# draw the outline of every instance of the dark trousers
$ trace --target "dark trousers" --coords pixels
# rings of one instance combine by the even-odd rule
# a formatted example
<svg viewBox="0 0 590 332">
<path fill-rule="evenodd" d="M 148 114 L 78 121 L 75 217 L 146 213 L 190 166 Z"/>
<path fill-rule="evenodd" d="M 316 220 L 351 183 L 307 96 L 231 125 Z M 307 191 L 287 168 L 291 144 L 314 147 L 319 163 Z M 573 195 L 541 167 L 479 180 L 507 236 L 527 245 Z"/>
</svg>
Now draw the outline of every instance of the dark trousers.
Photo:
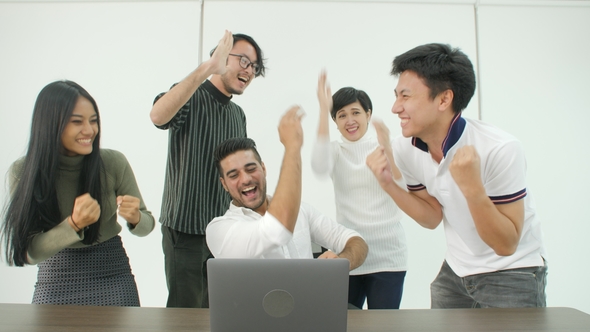
<svg viewBox="0 0 590 332">
<path fill-rule="evenodd" d="M 349 303 L 362 310 L 366 298 L 368 309 L 399 309 L 401 301 L 406 271 L 400 271 L 398 272 L 381 272 L 363 275 L 351 275 L 349 278 Z"/>
<path fill-rule="evenodd" d="M 183 233 L 162 225 L 162 244 L 165 260 L 165 270 L 167 286 L 169 294 L 166 307 L 178 307 L 209 308 L 207 280 L 207 270 L 206 265 L 208 259 L 213 257 L 208 248 L 206 242 L 205 235 L 198 235 Z"/>
</svg>

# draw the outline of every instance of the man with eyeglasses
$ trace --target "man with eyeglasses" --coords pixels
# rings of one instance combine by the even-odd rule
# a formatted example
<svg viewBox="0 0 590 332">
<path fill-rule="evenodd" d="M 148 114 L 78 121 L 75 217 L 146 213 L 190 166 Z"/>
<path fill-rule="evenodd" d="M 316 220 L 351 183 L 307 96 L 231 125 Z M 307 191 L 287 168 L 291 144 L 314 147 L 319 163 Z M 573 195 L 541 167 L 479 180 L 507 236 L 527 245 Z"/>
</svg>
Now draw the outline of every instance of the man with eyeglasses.
<svg viewBox="0 0 590 332">
<path fill-rule="evenodd" d="M 241 95 L 254 78 L 265 74 L 264 61 L 262 51 L 252 37 L 242 34 L 232 34 L 227 30 L 208 60 L 203 62 L 183 80 L 173 85 L 168 92 L 159 94 L 155 99 L 150 118 L 156 127 L 169 131 L 169 141 L 165 180 L 160 219 L 162 226 L 162 243 L 165 259 L 165 269 L 168 291 L 167 307 L 208 307 L 208 295 L 206 261 L 212 257 L 205 240 L 205 230 L 209 221 L 224 214 L 230 203 L 230 197 L 219 183 L 212 152 L 219 143 L 234 137 L 246 137 L 246 118 L 243 109 L 231 101 L 232 95 Z"/>
</svg>

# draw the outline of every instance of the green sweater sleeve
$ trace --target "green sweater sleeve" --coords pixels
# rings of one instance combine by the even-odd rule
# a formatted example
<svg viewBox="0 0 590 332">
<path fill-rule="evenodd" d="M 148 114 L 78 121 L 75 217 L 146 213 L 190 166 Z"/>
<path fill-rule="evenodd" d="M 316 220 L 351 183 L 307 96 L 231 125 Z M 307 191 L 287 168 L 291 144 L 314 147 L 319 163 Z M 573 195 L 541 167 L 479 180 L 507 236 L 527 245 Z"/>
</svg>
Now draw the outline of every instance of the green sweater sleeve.
<svg viewBox="0 0 590 332">
<path fill-rule="evenodd" d="M 139 209 L 140 215 L 140 221 L 134 228 L 131 224 L 127 223 L 128 228 L 132 234 L 142 237 L 147 235 L 154 229 L 155 221 L 150 211 L 148 211 L 141 195 L 135 176 L 131 167 L 124 155 L 117 151 L 104 149 L 102 155 L 105 162 L 105 167 L 114 166 L 110 171 L 107 167 L 107 175 L 114 175 L 107 182 L 114 181 L 113 185 L 115 196 L 114 195 L 115 202 L 117 196 L 129 195 L 140 199 L 140 205 Z M 121 216 L 121 221 L 126 221 L 122 218 Z"/>
<path fill-rule="evenodd" d="M 131 233 L 137 236 L 146 236 L 154 229 L 155 221 L 150 211 L 148 211 L 143 200 L 131 167 L 123 154 L 114 150 L 101 149 L 101 156 L 103 160 L 105 174 L 102 184 L 103 188 L 100 219 L 101 225 L 97 244 L 106 241 L 120 233 L 122 223 L 126 223 Z M 76 232 L 70 225 L 67 219 L 71 213 L 76 195 L 76 189 L 78 181 L 79 171 L 68 169 L 60 169 L 60 176 L 56 190 L 62 216 L 62 221 L 51 229 L 34 235 L 27 252 L 29 264 L 36 264 L 45 260 L 65 248 L 79 248 L 88 246 L 81 242 L 84 238 L 83 232 Z M 116 196 L 128 195 L 140 198 L 140 221 L 135 227 L 131 227 L 122 217 L 118 220 Z M 19 181 L 22 164 L 22 160 L 15 162 L 10 172 L 10 178 L 11 192 Z"/>
</svg>

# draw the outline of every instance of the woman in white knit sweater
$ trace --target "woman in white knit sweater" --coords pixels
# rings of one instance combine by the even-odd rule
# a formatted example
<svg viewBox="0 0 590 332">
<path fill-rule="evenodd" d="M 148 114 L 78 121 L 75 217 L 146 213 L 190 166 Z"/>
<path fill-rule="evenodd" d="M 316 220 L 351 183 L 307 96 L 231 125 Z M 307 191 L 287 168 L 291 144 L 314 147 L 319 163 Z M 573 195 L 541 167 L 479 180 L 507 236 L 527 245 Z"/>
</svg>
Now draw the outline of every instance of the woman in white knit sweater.
<svg viewBox="0 0 590 332">
<path fill-rule="evenodd" d="M 407 250 L 404 230 L 400 222 L 404 214 L 382 189 L 365 162 L 367 156 L 379 146 L 379 139 L 389 139 L 389 137 L 374 137 L 367 132 L 372 113 L 372 102 L 365 92 L 349 87 L 341 88 L 332 97 L 330 88 L 327 83 L 326 72 L 321 72 L 318 83 L 318 98 L 320 106 L 320 116 L 317 141 L 314 146 L 312 158 L 312 170 L 318 175 L 331 177 L 334 185 L 337 221 L 347 227 L 354 229 L 364 237 L 369 247 L 369 253 L 363 265 L 350 272 L 349 289 L 349 303 L 362 309 L 366 298 L 368 309 L 399 309 L 407 266 Z M 330 142 L 329 129 L 329 121 L 330 115 L 342 135 L 340 140 Z M 392 171 L 397 183 L 404 186 L 400 171 L 394 165 Z"/>
</svg>

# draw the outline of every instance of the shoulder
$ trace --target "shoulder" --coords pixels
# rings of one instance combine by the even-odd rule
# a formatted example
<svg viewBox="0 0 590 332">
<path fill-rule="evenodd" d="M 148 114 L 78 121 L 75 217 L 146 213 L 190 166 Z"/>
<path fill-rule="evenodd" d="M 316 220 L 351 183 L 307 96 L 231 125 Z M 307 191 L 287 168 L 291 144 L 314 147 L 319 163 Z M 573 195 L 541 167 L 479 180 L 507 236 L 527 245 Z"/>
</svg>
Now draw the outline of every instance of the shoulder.
<svg viewBox="0 0 590 332">
<path fill-rule="evenodd" d="M 404 151 L 409 152 L 414 151 L 414 147 L 412 143 L 412 137 L 405 137 L 401 135 L 391 138 L 391 143 L 394 150 L 394 152 L 400 152 Z"/>
<path fill-rule="evenodd" d="M 9 173 L 12 175 L 19 175 L 22 171 L 24 169 L 25 159 L 27 157 L 23 156 L 16 160 L 12 163 L 9 169 Z"/>
<path fill-rule="evenodd" d="M 518 139 L 511 134 L 490 123 L 479 120 L 466 118 L 467 125 L 466 128 L 469 134 L 476 136 L 476 138 L 485 139 L 491 139 L 499 141 L 514 141 Z"/>
<path fill-rule="evenodd" d="M 481 150 L 495 151 L 499 149 L 522 150 L 522 143 L 513 135 L 489 123 L 478 120 L 471 119 L 467 119 L 467 124 L 466 128 L 469 141 L 468 144 L 472 144 Z"/>
<path fill-rule="evenodd" d="M 22 176 L 23 170 L 24 172 L 25 160 L 26 156 L 23 156 L 15 161 L 11 164 L 8 171 L 9 185 L 11 186 L 15 185 L 16 181 L 19 181 Z"/>
<path fill-rule="evenodd" d="M 244 112 L 241 106 L 240 106 L 231 100 L 230 100 L 228 104 L 232 109 L 242 114 L 244 114 Z"/>
<path fill-rule="evenodd" d="M 106 168 L 107 167 L 113 167 L 111 166 L 120 167 L 125 166 L 129 163 L 128 162 L 124 154 L 119 151 L 110 149 L 102 149 L 100 150 L 101 158 Z"/>
</svg>

